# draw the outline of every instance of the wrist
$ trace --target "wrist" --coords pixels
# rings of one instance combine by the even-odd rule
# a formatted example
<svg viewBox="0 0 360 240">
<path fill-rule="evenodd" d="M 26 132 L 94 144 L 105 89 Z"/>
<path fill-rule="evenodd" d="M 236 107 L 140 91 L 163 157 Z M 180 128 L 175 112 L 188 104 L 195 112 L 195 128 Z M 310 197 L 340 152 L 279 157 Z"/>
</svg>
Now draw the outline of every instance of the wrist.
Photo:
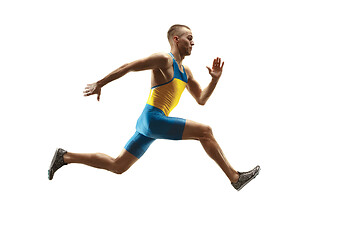
<svg viewBox="0 0 360 240">
<path fill-rule="evenodd" d="M 105 85 L 107 84 L 105 80 L 103 79 L 101 80 L 100 80 L 96 82 L 97 86 L 99 86 L 101 88 Z"/>
<path fill-rule="evenodd" d="M 219 81 L 220 77 L 214 78 L 216 77 L 212 77 L 212 81 L 217 83 Z"/>
</svg>

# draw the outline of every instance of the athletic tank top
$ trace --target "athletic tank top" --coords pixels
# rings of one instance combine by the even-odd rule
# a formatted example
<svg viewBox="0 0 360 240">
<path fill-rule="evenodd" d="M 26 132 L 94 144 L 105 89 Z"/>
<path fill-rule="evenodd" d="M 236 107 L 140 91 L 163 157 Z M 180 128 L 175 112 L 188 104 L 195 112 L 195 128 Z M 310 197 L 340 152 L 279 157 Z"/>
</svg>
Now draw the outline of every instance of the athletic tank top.
<svg viewBox="0 0 360 240">
<path fill-rule="evenodd" d="M 185 68 L 183 67 L 184 72 L 181 72 L 179 67 L 172 53 L 169 53 L 173 60 L 173 65 L 174 75 L 172 79 L 168 82 L 155 86 L 151 88 L 147 104 L 153 106 L 162 110 L 167 117 L 172 110 L 176 107 L 185 88 L 188 81 L 185 71 Z"/>
</svg>

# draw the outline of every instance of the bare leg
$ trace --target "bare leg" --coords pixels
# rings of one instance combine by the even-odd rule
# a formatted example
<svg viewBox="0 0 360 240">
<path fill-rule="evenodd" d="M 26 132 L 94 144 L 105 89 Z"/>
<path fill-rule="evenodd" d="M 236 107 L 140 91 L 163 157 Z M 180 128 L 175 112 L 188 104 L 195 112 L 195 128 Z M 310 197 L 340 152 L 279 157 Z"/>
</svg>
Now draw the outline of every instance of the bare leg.
<svg viewBox="0 0 360 240">
<path fill-rule="evenodd" d="M 73 153 L 69 152 L 64 155 L 64 159 L 65 163 L 78 163 L 87 165 L 93 167 L 107 170 L 115 173 L 120 174 L 124 172 L 130 168 L 138 159 L 133 155 L 126 150 L 124 148 L 117 158 L 113 158 L 105 154 L 101 153 Z"/>
<path fill-rule="evenodd" d="M 231 182 L 235 182 L 239 179 L 239 175 L 237 171 L 233 168 L 227 160 L 223 152 L 214 137 L 211 129 L 209 126 L 195 122 L 190 120 L 186 120 L 185 126 L 182 139 L 184 140 L 188 139 L 192 139 L 199 140 L 207 154 L 217 163 L 229 179 Z"/>
</svg>

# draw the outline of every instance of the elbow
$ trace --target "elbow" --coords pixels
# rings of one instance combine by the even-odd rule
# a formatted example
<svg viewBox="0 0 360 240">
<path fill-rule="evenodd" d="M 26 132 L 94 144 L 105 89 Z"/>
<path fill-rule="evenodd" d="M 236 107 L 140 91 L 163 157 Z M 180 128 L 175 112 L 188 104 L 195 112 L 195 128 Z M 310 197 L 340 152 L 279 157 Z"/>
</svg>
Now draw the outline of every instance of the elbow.
<svg viewBox="0 0 360 240">
<path fill-rule="evenodd" d="M 126 73 L 133 71 L 132 67 L 130 63 L 126 63 L 119 68 L 124 71 Z"/>
<path fill-rule="evenodd" d="M 126 74 L 132 72 L 136 72 L 142 70 L 137 66 L 136 62 L 129 62 L 131 63 L 126 63 L 119 68 Z"/>
<path fill-rule="evenodd" d="M 196 102 L 200 105 L 203 106 L 206 104 L 206 101 L 204 101 L 200 99 Z"/>
<path fill-rule="evenodd" d="M 202 95 L 200 96 L 196 99 L 198 104 L 202 106 L 204 106 L 206 103 L 208 99 L 209 98 Z"/>
</svg>

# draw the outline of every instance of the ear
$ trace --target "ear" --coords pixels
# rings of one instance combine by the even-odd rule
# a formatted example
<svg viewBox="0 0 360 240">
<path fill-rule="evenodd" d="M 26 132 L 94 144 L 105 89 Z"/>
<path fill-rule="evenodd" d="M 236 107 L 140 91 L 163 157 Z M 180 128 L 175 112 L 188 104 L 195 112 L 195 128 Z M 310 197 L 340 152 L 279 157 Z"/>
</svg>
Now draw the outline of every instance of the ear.
<svg viewBox="0 0 360 240">
<path fill-rule="evenodd" d="M 174 36 L 173 39 L 174 43 L 176 43 L 176 45 L 179 41 L 179 37 L 178 36 Z"/>
</svg>

